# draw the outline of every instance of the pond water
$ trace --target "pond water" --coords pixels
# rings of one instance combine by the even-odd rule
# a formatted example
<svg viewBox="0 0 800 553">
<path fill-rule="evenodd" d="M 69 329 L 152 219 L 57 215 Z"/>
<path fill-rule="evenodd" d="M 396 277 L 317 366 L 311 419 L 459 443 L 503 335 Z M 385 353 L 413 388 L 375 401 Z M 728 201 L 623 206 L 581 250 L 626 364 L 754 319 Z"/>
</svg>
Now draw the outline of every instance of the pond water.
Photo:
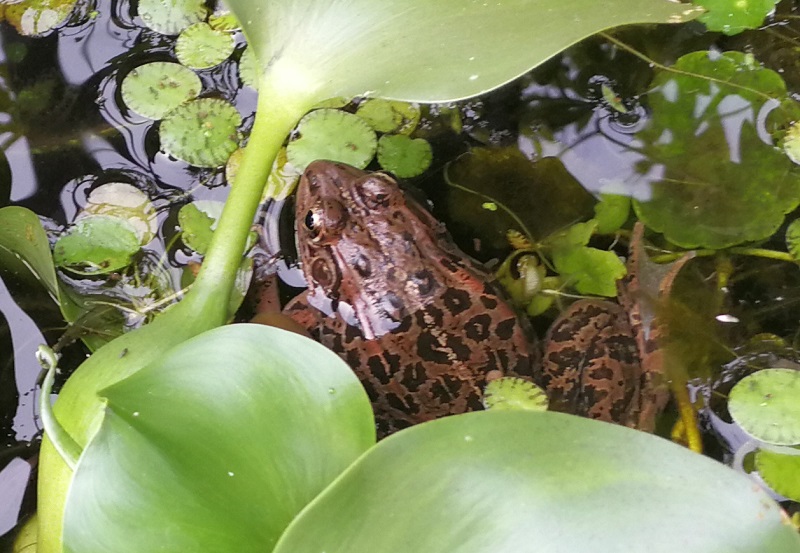
<svg viewBox="0 0 800 553">
<path fill-rule="evenodd" d="M 505 232 L 515 228 L 541 244 L 558 231 L 593 217 L 595 200 L 585 192 L 623 195 L 639 201 L 634 212 L 621 218 L 627 231 L 594 236 L 591 247 L 625 255 L 631 224 L 637 217 L 659 232 L 649 235 L 650 255 L 664 262 L 681 257 L 675 251 L 692 250 L 696 256 L 675 287 L 681 306 L 662 313 L 684 345 L 685 375 L 695 399 L 708 394 L 714 383 L 718 405 L 700 420 L 707 452 L 728 460 L 741 438 L 729 420 L 723 399 L 732 382 L 756 368 L 778 365 L 796 367 L 800 273 L 783 237 L 800 201 L 800 175 L 791 161 L 775 147 L 799 109 L 791 105 L 800 94 L 796 43 L 800 34 L 791 6 L 781 4 L 770 28 L 732 37 L 706 32 L 700 23 L 634 29 L 587 40 L 500 90 L 475 100 L 423 109 L 415 135 L 430 141 L 434 161 L 426 172 L 408 180 L 426 196 L 463 250 L 494 267 L 513 251 Z M 24 37 L 7 22 L 0 26 L 0 206 L 25 206 L 39 215 L 53 243 L 86 207 L 89 194 L 103 184 L 122 181 L 145 193 L 156 213 L 155 238 L 141 248 L 131 265 L 101 279 L 61 270 L 62 281 L 88 303 L 112 305 L 98 320 L 83 320 L 90 332 L 108 323 L 113 332 L 138 324 L 147 317 L 134 313 L 182 288 L 187 264 L 201 258 L 179 238 L 178 209 L 192 201 L 222 202 L 227 194 L 223 167 L 199 168 L 161 151 L 158 122 L 136 114 L 122 102 L 121 80 L 135 67 L 152 61 L 173 61 L 175 38 L 145 28 L 128 0 L 101 0 L 43 37 Z M 0 471 L 0 532 L 0 549 L 10 547 L 11 528 L 34 511 L 33 476 L 41 430 L 37 407 L 39 366 L 34 355 L 40 343 L 62 344 L 62 381 L 88 354 L 78 332 L 62 340 L 66 326 L 56 305 L 26 282 L 0 282 Z M 251 126 L 257 92 L 241 83 L 238 71 L 245 40 L 236 33 L 232 57 L 212 68 L 197 70 L 205 95 L 230 101 L 244 118 L 242 130 Z M 269 207 L 266 226 L 271 250 L 286 250 L 280 273 L 288 289 L 303 284 L 294 264 L 293 238 L 280 221 L 281 202 Z M 532 320 L 541 336 L 570 296 L 564 296 Z M 551 291 L 593 296 L 595 288 L 575 289 L 565 269 Z M 679 73 L 660 70 L 683 56 L 700 50 L 702 57 L 684 60 Z M 733 92 L 719 83 L 739 79 Z M 540 254 L 545 263 L 557 263 L 549 254 Z"/>
</svg>

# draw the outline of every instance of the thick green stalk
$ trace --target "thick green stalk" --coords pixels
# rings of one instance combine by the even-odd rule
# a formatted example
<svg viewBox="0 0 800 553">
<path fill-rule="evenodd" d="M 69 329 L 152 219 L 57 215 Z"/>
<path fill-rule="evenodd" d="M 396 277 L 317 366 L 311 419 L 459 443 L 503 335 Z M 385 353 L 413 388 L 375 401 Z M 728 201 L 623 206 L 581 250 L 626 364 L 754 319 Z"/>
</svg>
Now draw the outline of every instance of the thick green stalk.
<svg viewBox="0 0 800 553">
<path fill-rule="evenodd" d="M 263 83 L 253 130 L 238 173 L 196 283 L 183 300 L 157 317 L 153 322 L 120 337 L 102 347 L 77 369 L 64 386 L 53 409 L 58 422 L 80 447 L 85 447 L 97 431 L 103 420 L 104 405 L 102 390 L 128 377 L 164 355 L 166 351 L 197 335 L 227 322 L 229 299 L 244 250 L 247 236 L 259 203 L 262 191 L 273 162 L 287 134 L 312 103 L 305 94 L 300 101 L 293 99 L 288 101 L 273 88 Z M 63 549 L 62 538 L 63 514 L 73 473 L 45 436 L 40 457 L 39 484 L 39 553 L 61 553 Z"/>
</svg>

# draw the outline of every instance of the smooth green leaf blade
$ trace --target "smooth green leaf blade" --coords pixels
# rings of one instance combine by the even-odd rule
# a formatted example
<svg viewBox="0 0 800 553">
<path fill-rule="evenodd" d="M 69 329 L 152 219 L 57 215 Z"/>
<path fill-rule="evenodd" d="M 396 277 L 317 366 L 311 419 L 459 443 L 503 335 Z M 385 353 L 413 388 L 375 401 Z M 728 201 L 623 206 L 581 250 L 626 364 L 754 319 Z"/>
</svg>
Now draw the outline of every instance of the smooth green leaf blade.
<svg viewBox="0 0 800 553">
<path fill-rule="evenodd" d="M 361 458 L 295 520 L 277 546 L 274 553 L 378 553 L 399 551 L 481 553 L 544 551 L 548 553 L 572 553 L 580 551 L 671 553 L 798 552 L 800 537 L 782 518 L 780 507 L 747 478 L 711 460 L 657 437 L 621 427 L 557 413 L 486 411 L 445 418 L 408 429 L 386 439 Z"/>
<path fill-rule="evenodd" d="M 604 29 L 634 23 L 661 23 L 685 21 L 700 12 L 690 5 L 657 0 L 628 0 L 563 2 L 559 0 L 507 0 L 500 2 L 457 0 L 351 0 L 346 2 L 310 0 L 231 0 L 227 4 L 240 20 L 251 47 L 279 89 L 313 91 L 316 98 L 364 95 L 418 102 L 443 102 L 477 95 L 506 83 L 582 39 Z"/>
<path fill-rule="evenodd" d="M 28 275 L 35 277 L 46 289 L 54 301 L 58 302 L 58 283 L 47 236 L 36 214 L 28 209 L 16 206 L 0 208 L 0 276 L 11 276 L 16 279 L 26 279 Z"/>
<path fill-rule="evenodd" d="M 376 440 L 370 401 L 351 369 L 332 352 L 307 338 L 279 329 L 257 325 L 232 325 L 207 332 L 176 347 L 166 357 L 100 393 L 109 401 L 103 425 L 82 456 L 69 493 L 65 521 L 65 550 L 78 553 L 164 551 L 269 552 L 285 527 L 298 512 Z"/>
</svg>

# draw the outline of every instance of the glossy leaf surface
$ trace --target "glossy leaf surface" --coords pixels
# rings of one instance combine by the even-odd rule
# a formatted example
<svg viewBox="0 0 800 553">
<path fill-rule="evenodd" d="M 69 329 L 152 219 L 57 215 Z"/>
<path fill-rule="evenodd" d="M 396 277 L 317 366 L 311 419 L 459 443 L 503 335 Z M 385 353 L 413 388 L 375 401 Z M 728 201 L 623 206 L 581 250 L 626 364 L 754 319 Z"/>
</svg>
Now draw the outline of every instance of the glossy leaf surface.
<svg viewBox="0 0 800 553">
<path fill-rule="evenodd" d="M 651 435 L 616 426 L 556 413 L 488 411 L 441 419 L 405 430 L 381 442 L 337 480 L 291 525 L 275 549 L 275 553 L 377 553 L 403 551 L 478 553 L 545 551 L 549 553 L 588 551 L 668 553 L 752 552 L 793 553 L 800 550 L 800 537 L 782 517 L 779 507 L 752 481 L 716 462 Z"/>
<path fill-rule="evenodd" d="M 657 0 L 628 0 L 564 2 L 560 0 L 506 0 L 502 2 L 485 2 L 481 0 L 380 0 L 272 0 L 268 1 L 230 0 L 227 4 L 240 20 L 250 45 L 256 52 L 262 68 L 267 68 L 278 88 L 313 92 L 317 98 L 364 95 L 421 102 L 439 102 L 477 95 L 506 83 L 583 38 L 602 30 L 626 24 L 679 22 L 700 13 L 690 5 Z"/>
<path fill-rule="evenodd" d="M 108 400 L 103 424 L 80 458 L 67 501 L 65 525 L 65 550 L 78 553 L 164 551 L 269 551 L 294 515 L 375 441 L 371 406 L 354 373 L 334 354 L 317 343 L 293 333 L 259 325 L 233 325 L 215 329 L 186 342 L 155 363 L 100 393 Z"/>
</svg>

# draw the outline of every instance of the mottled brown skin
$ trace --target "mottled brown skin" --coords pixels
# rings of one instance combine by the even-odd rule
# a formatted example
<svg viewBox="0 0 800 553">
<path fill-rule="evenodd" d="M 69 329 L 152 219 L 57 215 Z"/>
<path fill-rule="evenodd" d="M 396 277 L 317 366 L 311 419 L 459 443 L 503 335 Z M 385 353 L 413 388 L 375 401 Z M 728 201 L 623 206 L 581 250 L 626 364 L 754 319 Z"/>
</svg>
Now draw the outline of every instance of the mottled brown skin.
<svg viewBox="0 0 800 553">
<path fill-rule="evenodd" d="M 368 173 L 340 164 L 320 160 L 309 165 L 301 179 L 296 199 L 296 238 L 302 267 L 309 289 L 293 300 L 283 311 L 309 330 L 312 336 L 341 356 L 354 370 L 370 395 L 381 434 L 434 418 L 481 408 L 482 389 L 488 380 L 507 375 L 533 378 L 537 360 L 528 321 L 519 318 L 498 288 L 491 275 L 456 247 L 443 226 L 398 187 L 395 181 L 381 173 Z M 325 299 L 330 301 L 329 314 L 315 306 Z"/>
<path fill-rule="evenodd" d="M 643 307 L 646 299 L 640 287 L 640 278 L 645 257 L 643 250 L 643 226 L 639 222 L 634 229 L 627 266 L 628 274 L 618 284 L 618 303 L 591 299 L 576 301 L 551 325 L 546 338 L 541 379 L 551 401 L 551 409 L 616 423 L 650 432 L 654 430 L 656 417 L 664 408 L 669 396 L 662 351 L 658 341 L 665 336 L 665 330 L 652 316 L 643 318 Z M 675 264 L 669 274 L 659 280 L 658 293 L 667 294 L 676 274 L 685 263 L 685 259 Z"/>
</svg>

